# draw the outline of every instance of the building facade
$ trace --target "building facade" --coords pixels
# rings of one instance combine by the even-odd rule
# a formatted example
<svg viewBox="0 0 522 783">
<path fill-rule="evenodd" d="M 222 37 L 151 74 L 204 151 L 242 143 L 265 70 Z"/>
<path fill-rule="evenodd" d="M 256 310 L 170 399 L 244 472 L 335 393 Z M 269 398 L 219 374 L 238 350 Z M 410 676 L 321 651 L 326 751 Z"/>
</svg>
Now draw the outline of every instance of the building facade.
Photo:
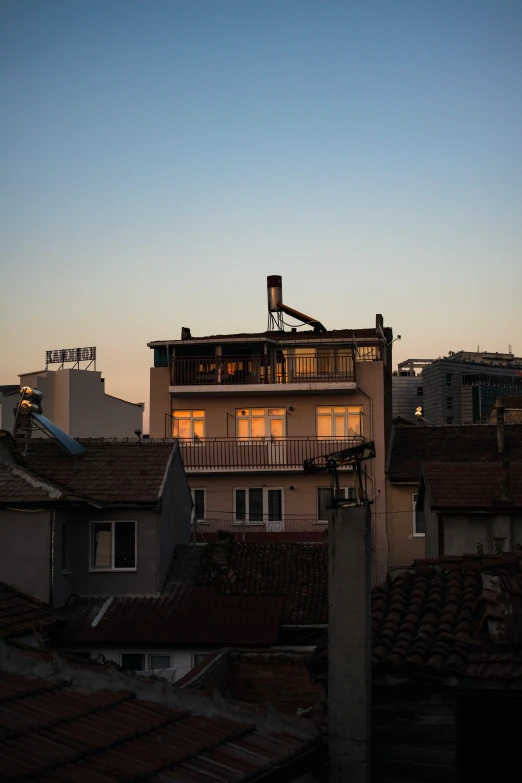
<svg viewBox="0 0 522 783">
<path fill-rule="evenodd" d="M 181 339 L 150 342 L 155 357 L 150 378 L 150 435 L 154 438 L 178 438 L 194 501 L 194 523 L 205 541 L 222 528 L 248 536 L 252 532 L 309 534 L 325 532 L 331 492 L 328 472 L 305 475 L 303 462 L 371 440 L 375 442 L 376 458 L 366 463 L 365 478 L 367 493 L 372 501 L 374 577 L 385 575 L 388 557 L 384 469 L 388 437 L 391 427 L 391 329 L 383 326 L 382 316 L 378 315 L 374 329 L 327 331 L 269 331 L 262 333 L 193 337 L 184 329 Z M 341 496 L 351 498 L 355 491 L 352 470 L 340 469 Z"/>
</svg>

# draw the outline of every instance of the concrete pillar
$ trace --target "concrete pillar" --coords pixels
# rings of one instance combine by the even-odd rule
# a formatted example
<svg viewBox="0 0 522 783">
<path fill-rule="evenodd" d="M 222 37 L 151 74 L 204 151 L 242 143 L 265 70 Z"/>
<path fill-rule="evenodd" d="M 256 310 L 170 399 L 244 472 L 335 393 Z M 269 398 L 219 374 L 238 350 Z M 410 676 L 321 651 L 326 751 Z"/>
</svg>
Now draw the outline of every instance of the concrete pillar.
<svg viewBox="0 0 522 783">
<path fill-rule="evenodd" d="M 340 507 L 330 512 L 328 537 L 329 541 L 329 687 L 328 691 L 329 711 L 329 783 L 368 783 L 370 779 L 371 647 L 370 615 L 371 589 L 371 517 L 369 505 Z"/>
</svg>

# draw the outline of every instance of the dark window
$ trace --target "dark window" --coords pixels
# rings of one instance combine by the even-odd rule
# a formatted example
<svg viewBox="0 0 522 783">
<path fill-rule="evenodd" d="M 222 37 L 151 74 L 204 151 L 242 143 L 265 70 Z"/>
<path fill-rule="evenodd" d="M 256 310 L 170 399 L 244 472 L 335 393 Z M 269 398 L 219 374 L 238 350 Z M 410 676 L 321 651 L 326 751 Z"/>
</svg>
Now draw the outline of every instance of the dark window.
<svg viewBox="0 0 522 783">
<path fill-rule="evenodd" d="M 447 418 L 447 424 L 453 424 L 454 417 L 450 416 L 448 417 Z"/>
<path fill-rule="evenodd" d="M 447 397 L 446 400 L 446 404 L 448 409 L 452 409 L 453 407 L 453 397 Z"/>
<path fill-rule="evenodd" d="M 262 488 L 251 488 L 249 491 L 249 521 L 263 521 L 263 492 Z"/>
<path fill-rule="evenodd" d="M 277 521 L 282 519 L 282 503 L 281 490 L 275 489 L 268 489 L 268 521 Z"/>
<path fill-rule="evenodd" d="M 423 396 L 423 387 L 417 387 L 417 396 Z"/>
<path fill-rule="evenodd" d="M 170 668 L 171 662 L 170 655 L 155 655 L 153 654 L 149 656 L 149 669 L 153 670 Z"/>
<path fill-rule="evenodd" d="M 114 522 L 114 568 L 136 568 L 135 543 L 135 522 Z"/>
<path fill-rule="evenodd" d="M 446 386 L 451 386 L 452 384 L 452 375 L 451 373 L 447 373 L 446 376 Z"/>
<path fill-rule="evenodd" d="M 194 505 L 193 514 L 195 519 L 201 520 L 205 519 L 205 489 L 192 489 Z"/>
<path fill-rule="evenodd" d="M 236 492 L 236 509 L 235 516 L 236 520 L 246 520 L 246 490 L 238 489 Z"/>
<path fill-rule="evenodd" d="M 125 670 L 142 671 L 145 669 L 145 655 L 138 653 L 121 653 L 121 665 Z"/>
<path fill-rule="evenodd" d="M 204 653 L 194 653 L 193 656 L 193 667 L 197 666 L 205 660 L 211 654 L 206 652 Z"/>
</svg>

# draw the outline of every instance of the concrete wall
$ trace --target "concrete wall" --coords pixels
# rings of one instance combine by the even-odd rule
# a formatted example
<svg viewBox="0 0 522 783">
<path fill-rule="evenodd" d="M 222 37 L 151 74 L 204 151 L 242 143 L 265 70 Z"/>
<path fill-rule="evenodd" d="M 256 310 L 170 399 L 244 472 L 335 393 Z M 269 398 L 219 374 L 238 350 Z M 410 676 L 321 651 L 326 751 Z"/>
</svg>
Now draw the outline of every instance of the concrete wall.
<svg viewBox="0 0 522 783">
<path fill-rule="evenodd" d="M 14 422 L 14 417 L 13 408 L 16 408 L 19 402 L 20 398 L 18 394 L 12 394 L 4 395 L 0 392 L 0 429 L 6 430 L 12 433 Z"/>
<path fill-rule="evenodd" d="M 51 524 L 52 512 L 47 510 L 30 512 L 26 511 L 15 511 L 4 508 L 0 510 L 0 580 L 43 601 L 50 601 L 51 536 Z"/>
<path fill-rule="evenodd" d="M 170 372 L 168 367 L 150 367 L 150 402 L 149 413 L 150 417 L 149 428 L 150 437 L 165 438 L 165 414 L 169 415 L 172 409 L 171 398 L 169 391 L 170 379 Z M 184 407 L 189 407 L 192 405 L 187 403 Z"/>
<path fill-rule="evenodd" d="M 393 388 L 392 413 L 393 418 L 400 416 L 409 420 L 414 421 L 415 411 L 418 406 L 424 407 L 423 398 L 424 379 L 420 373 L 416 376 L 393 376 L 392 380 Z"/>
<path fill-rule="evenodd" d="M 161 534 L 158 540 L 159 551 L 158 556 L 159 567 L 157 573 L 157 590 L 161 589 L 169 569 L 175 547 L 181 544 L 187 544 L 190 540 L 192 505 L 191 493 L 178 448 L 176 448 L 172 457 L 165 483 L 162 501 L 161 520 Z"/>
<path fill-rule="evenodd" d="M 485 554 L 495 554 L 497 546 L 502 545 L 503 552 L 515 551 L 517 544 L 522 544 L 522 515 L 496 514 L 483 512 L 479 513 L 447 513 L 441 514 L 428 508 L 425 512 L 426 518 L 426 557 L 439 557 L 439 527 L 443 526 L 443 554 L 456 555 L 475 553 L 482 547 Z"/>
<path fill-rule="evenodd" d="M 71 518 L 71 575 L 70 584 L 72 592 L 82 595 L 95 595 L 153 594 L 157 588 L 157 576 L 159 564 L 157 558 L 157 543 L 160 533 L 161 516 L 158 510 L 133 508 L 105 509 L 77 510 Z M 90 571 L 90 523 L 115 520 L 137 521 L 137 571 L 108 572 Z"/>
<path fill-rule="evenodd" d="M 412 564 L 414 560 L 425 557 L 425 537 L 414 537 L 412 499 L 412 494 L 417 492 L 418 484 L 414 483 L 406 485 L 392 484 L 388 479 L 386 492 L 387 506 L 388 533 L 390 548 L 390 567 L 406 566 Z"/>
</svg>

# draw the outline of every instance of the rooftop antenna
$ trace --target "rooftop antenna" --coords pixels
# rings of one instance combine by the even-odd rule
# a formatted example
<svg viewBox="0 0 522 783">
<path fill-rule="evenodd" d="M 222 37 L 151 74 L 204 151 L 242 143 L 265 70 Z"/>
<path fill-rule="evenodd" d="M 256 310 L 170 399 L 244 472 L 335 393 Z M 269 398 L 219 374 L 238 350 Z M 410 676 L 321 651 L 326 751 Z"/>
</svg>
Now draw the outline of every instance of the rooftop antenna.
<svg viewBox="0 0 522 783">
<path fill-rule="evenodd" d="M 42 414 L 42 407 L 43 393 L 38 390 L 24 385 L 20 390 L 21 399 L 17 407 L 13 429 L 13 436 L 15 440 L 22 448 L 23 457 L 27 455 L 33 429 L 39 430 L 57 442 L 59 446 L 72 456 L 79 456 L 86 452 L 86 448 L 67 434 Z"/>
</svg>

